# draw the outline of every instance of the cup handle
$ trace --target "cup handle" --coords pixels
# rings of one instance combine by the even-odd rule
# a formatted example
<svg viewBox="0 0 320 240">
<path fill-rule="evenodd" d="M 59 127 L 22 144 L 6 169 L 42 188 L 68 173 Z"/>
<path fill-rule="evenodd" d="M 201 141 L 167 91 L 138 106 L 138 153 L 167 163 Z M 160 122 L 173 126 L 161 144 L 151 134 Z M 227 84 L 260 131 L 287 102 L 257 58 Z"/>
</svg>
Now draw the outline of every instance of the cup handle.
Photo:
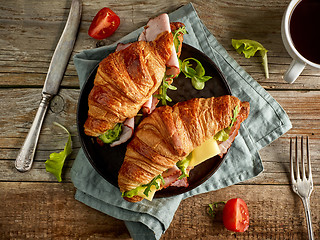
<svg viewBox="0 0 320 240">
<path fill-rule="evenodd" d="M 296 80 L 303 70 L 305 68 L 306 64 L 306 63 L 303 62 L 298 60 L 293 60 L 290 65 L 288 70 L 287 71 L 284 76 L 284 80 L 289 83 L 291 84 L 292 83 Z"/>
</svg>

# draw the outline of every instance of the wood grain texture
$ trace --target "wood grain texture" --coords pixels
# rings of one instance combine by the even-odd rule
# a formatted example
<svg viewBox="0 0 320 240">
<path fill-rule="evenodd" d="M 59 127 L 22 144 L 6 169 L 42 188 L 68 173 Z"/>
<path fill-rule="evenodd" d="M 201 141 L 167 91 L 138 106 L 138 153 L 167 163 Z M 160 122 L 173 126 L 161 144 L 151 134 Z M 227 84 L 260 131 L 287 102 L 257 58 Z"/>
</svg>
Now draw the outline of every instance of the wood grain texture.
<svg viewBox="0 0 320 240">
<path fill-rule="evenodd" d="M 268 185 L 250 186 L 242 186 L 236 185 L 228 188 L 192 197 L 182 201 L 169 228 L 161 239 L 183 239 L 295 239 L 307 239 L 306 224 L 304 220 L 304 213 L 302 204 L 298 197 L 294 194 L 288 186 L 272 186 Z M 88 207 L 74 199 L 74 188 L 72 184 L 47 183 L 12 183 L 0 182 L 1 193 L 0 198 L 0 208 L 1 212 L 0 225 L 0 230 L 2 234 L 2 239 L 24 239 L 28 238 L 49 239 L 131 239 L 125 227 L 123 222 L 110 217 Z M 239 197 L 246 200 L 249 209 L 250 219 L 250 228 L 244 233 L 232 233 L 224 228 L 221 219 L 222 205 L 217 208 L 217 215 L 215 220 L 208 215 L 208 204 L 229 199 Z M 320 202 L 319 195 L 314 194 L 311 199 L 312 217 L 314 223 L 319 221 Z M 319 225 L 314 224 L 315 237 L 320 233 Z M 317 186 L 316 191 L 320 190 Z"/>
<path fill-rule="evenodd" d="M 64 77 L 59 95 L 52 101 L 42 129 L 33 167 L 31 171 L 23 174 L 17 172 L 14 166 L 14 161 L 30 127 L 39 104 L 42 86 L 55 48 L 68 15 L 71 0 L 47 0 L 43 1 L 29 0 L 2 1 L 0 9 L 0 231 L 0 239 L 131 239 L 123 222 L 83 205 L 74 199 L 75 189 L 70 179 L 70 170 L 80 147 L 76 123 L 76 110 L 79 93 L 78 77 L 71 57 Z M 313 227 L 317 238 L 320 234 L 319 203 L 320 161 L 320 71 L 308 66 L 294 84 L 288 84 L 283 81 L 283 75 L 289 66 L 291 59 L 283 46 L 280 31 L 282 16 L 290 0 L 242 0 L 236 1 L 228 0 L 210 1 L 194 0 L 193 4 L 203 22 L 232 57 L 282 105 L 290 117 L 293 127 L 289 132 L 260 151 L 265 171 L 255 178 L 231 187 L 189 198 L 183 201 L 176 213 L 171 225 L 161 239 L 307 239 L 305 220 L 302 204 L 297 196 L 291 190 L 289 183 L 289 138 L 298 135 L 309 135 L 310 143 L 315 189 L 311 199 Z M 109 38 L 101 41 L 99 45 L 108 45 L 145 24 L 149 18 L 157 16 L 160 12 L 171 12 L 190 1 L 185 0 L 171 1 L 141 1 L 125 0 L 121 1 L 83 0 L 83 14 L 78 36 L 72 56 L 80 51 L 96 47 L 97 42 L 86 34 L 94 15 L 103 7 L 109 7 L 121 17 L 121 24 L 116 33 Z M 224 228 L 221 222 L 221 208 L 216 220 L 211 219 L 207 214 L 208 203 L 229 199 L 235 197 L 241 197 L 248 203 L 251 221 L 249 230 L 242 234 L 233 234 Z M 58 184 L 53 175 L 46 172 L 44 164 L 50 153 L 62 151 L 67 136 L 61 129 L 53 125 L 54 121 L 61 123 L 69 129 L 72 135 L 74 151 L 66 161 L 62 177 L 64 182 Z M 231 44 L 231 38 L 239 39 L 244 38 L 253 39 L 262 43 L 268 50 L 270 78 L 265 79 L 260 57 L 256 56 L 248 59 L 236 53 Z"/>
</svg>

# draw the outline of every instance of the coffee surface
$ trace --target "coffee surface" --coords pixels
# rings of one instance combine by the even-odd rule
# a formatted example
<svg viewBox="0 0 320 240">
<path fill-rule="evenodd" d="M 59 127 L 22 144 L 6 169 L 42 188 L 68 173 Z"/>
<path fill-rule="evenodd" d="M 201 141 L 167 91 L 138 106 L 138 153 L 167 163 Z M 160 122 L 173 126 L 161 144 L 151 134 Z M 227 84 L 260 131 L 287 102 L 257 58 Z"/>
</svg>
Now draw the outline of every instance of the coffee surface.
<svg viewBox="0 0 320 240">
<path fill-rule="evenodd" d="M 320 0 L 301 0 L 297 5 L 293 11 L 290 22 L 290 31 L 291 37 L 295 47 L 301 55 L 310 61 L 315 63 L 320 64 Z"/>
</svg>

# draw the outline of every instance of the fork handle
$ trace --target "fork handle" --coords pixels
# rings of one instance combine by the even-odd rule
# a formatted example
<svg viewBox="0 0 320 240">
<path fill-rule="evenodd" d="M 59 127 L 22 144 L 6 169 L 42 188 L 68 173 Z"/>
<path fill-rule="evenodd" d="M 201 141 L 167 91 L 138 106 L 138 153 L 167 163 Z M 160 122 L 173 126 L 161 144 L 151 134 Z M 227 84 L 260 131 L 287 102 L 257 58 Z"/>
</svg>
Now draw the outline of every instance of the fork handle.
<svg viewBox="0 0 320 240">
<path fill-rule="evenodd" d="M 305 210 L 307 224 L 309 240 L 313 240 L 314 239 L 313 234 L 312 221 L 311 217 L 310 204 L 310 199 L 308 198 L 302 198 L 302 200 Z"/>
</svg>

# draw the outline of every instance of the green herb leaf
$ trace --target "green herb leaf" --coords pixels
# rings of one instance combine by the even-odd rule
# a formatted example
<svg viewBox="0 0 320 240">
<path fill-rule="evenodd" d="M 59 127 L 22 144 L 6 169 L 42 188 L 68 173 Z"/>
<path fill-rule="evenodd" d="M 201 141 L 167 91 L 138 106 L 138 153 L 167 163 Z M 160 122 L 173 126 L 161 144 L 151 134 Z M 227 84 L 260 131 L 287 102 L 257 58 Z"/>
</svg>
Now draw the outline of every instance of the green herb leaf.
<svg viewBox="0 0 320 240">
<path fill-rule="evenodd" d="M 209 209 L 208 214 L 213 218 L 215 218 L 216 214 L 215 210 L 214 209 L 212 204 L 207 205 L 209 206 Z"/>
<path fill-rule="evenodd" d="M 237 119 L 237 117 L 239 113 L 239 106 L 237 105 L 233 111 L 233 117 L 231 117 L 231 122 L 230 127 L 232 127 L 234 123 Z"/>
<path fill-rule="evenodd" d="M 197 79 L 193 77 L 191 80 L 192 85 L 196 90 L 200 90 L 204 89 L 205 85 L 205 83 L 203 82 L 197 81 Z"/>
<path fill-rule="evenodd" d="M 221 130 L 217 133 L 215 134 L 214 139 L 217 141 L 222 141 L 220 142 L 226 141 L 229 137 L 229 135 L 231 128 L 237 119 L 237 117 L 239 113 L 239 107 L 238 105 L 234 108 L 233 113 L 233 117 L 231 117 L 231 122 L 230 126 L 226 128 Z"/>
<path fill-rule="evenodd" d="M 176 52 L 178 52 L 180 44 L 181 44 L 181 42 L 178 37 L 181 34 L 188 34 L 187 30 L 186 29 L 184 25 L 183 27 L 179 28 L 173 32 L 172 31 L 173 36 L 173 40 L 176 50 Z"/>
<path fill-rule="evenodd" d="M 121 123 L 117 123 L 113 129 L 111 129 L 107 130 L 105 133 L 100 135 L 99 138 L 100 139 L 105 143 L 108 144 L 112 143 L 117 140 L 119 140 L 121 132 L 122 132 L 122 125 Z"/>
<path fill-rule="evenodd" d="M 51 152 L 50 157 L 45 163 L 46 171 L 52 173 L 57 179 L 60 183 L 62 181 L 61 176 L 62 170 L 65 160 L 67 157 L 67 156 L 71 154 L 72 150 L 72 144 L 71 135 L 67 129 L 65 127 L 58 123 L 54 122 L 54 124 L 60 127 L 65 130 L 68 134 L 68 139 L 66 144 L 64 150 L 58 153 L 52 153 Z"/>
<path fill-rule="evenodd" d="M 162 105 L 167 105 L 167 101 L 171 102 L 172 100 L 167 94 L 167 89 L 173 90 L 177 90 L 178 89 L 174 86 L 168 83 L 167 79 L 173 78 L 173 75 L 165 75 L 162 80 L 162 82 L 159 88 L 159 94 L 155 94 L 154 97 L 158 98 L 161 101 Z"/>
<path fill-rule="evenodd" d="M 215 218 L 216 214 L 215 208 L 218 208 L 218 205 L 221 204 L 226 204 L 226 201 L 221 201 L 219 202 L 215 202 L 212 204 L 208 204 L 209 208 L 208 213 L 212 218 Z"/>
<path fill-rule="evenodd" d="M 202 90 L 205 86 L 205 82 L 212 78 L 211 76 L 205 76 L 205 70 L 202 65 L 201 62 L 194 58 L 188 58 L 181 61 L 182 60 L 179 61 L 181 72 L 183 72 L 187 78 L 191 78 L 191 82 L 193 87 L 198 90 Z M 191 65 L 190 61 L 193 61 L 197 63 L 197 65 L 194 70 L 194 68 L 192 68 L 192 63 Z"/>
<path fill-rule="evenodd" d="M 214 140 L 222 142 L 227 140 L 229 137 L 228 128 L 226 128 L 219 131 L 219 132 L 214 135 Z"/>
<path fill-rule="evenodd" d="M 268 64 L 267 55 L 268 50 L 263 47 L 263 45 L 256 41 L 247 39 L 235 40 L 237 39 L 232 39 L 232 45 L 240 55 L 242 52 L 246 58 L 249 58 L 255 55 L 256 52 L 259 51 L 262 58 L 262 64 L 264 67 L 265 74 L 266 78 L 269 78 Z"/>
<path fill-rule="evenodd" d="M 139 191 L 141 191 L 142 188 L 144 188 L 144 186 L 140 186 L 136 187 L 136 188 L 129 191 L 123 192 L 122 193 L 122 197 L 132 198 L 133 197 L 137 195 Z"/>
<path fill-rule="evenodd" d="M 131 198 L 134 196 L 135 196 L 141 191 L 144 189 L 145 189 L 143 193 L 148 197 L 149 193 L 151 190 L 151 186 L 153 185 L 157 188 L 155 189 L 159 189 L 160 187 L 157 181 L 159 179 L 161 179 L 162 183 L 165 184 L 165 182 L 161 174 L 157 176 L 148 184 L 146 184 L 136 187 L 136 188 L 129 191 L 123 192 L 122 193 L 122 197 L 126 197 Z"/>
<path fill-rule="evenodd" d="M 189 174 L 187 173 L 187 169 L 189 165 L 191 159 L 192 153 L 192 151 L 187 157 L 182 160 L 178 161 L 176 164 L 176 166 L 180 169 L 182 173 L 179 177 L 179 181 L 180 180 L 185 177 L 189 177 Z"/>
<path fill-rule="evenodd" d="M 151 190 L 151 186 L 155 185 L 154 186 L 157 188 L 155 189 L 159 189 L 160 187 L 160 186 L 157 181 L 159 179 L 161 179 L 162 183 L 165 184 L 165 182 L 161 174 L 156 177 L 147 185 L 145 191 L 144 189 L 144 193 L 148 198 L 148 195 Z"/>
</svg>

